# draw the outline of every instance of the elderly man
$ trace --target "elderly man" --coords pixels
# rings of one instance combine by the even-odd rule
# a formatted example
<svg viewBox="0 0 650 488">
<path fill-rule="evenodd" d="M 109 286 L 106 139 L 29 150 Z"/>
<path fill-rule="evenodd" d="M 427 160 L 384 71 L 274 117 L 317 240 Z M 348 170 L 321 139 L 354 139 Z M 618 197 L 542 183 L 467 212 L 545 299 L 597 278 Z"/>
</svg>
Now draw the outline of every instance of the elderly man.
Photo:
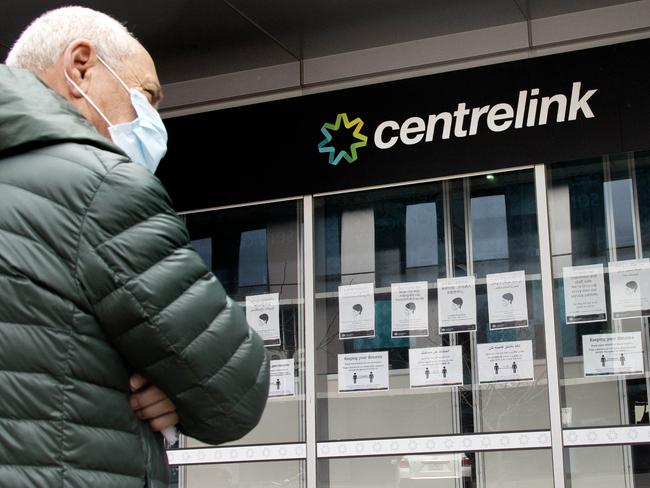
<svg viewBox="0 0 650 488">
<path fill-rule="evenodd" d="M 177 423 L 182 433 L 212 444 L 240 438 L 258 423 L 268 395 L 268 359 L 261 339 L 247 324 L 243 314 L 190 246 L 187 230 L 172 209 L 166 192 L 152 174 L 166 149 L 166 131 L 154 107 L 162 96 L 154 65 L 146 50 L 118 22 L 101 13 L 78 7 L 68 7 L 48 12 L 33 22 L 15 43 L 0 74 L 0 485 L 10 487 L 166 487 L 166 461 L 160 430 Z"/>
</svg>

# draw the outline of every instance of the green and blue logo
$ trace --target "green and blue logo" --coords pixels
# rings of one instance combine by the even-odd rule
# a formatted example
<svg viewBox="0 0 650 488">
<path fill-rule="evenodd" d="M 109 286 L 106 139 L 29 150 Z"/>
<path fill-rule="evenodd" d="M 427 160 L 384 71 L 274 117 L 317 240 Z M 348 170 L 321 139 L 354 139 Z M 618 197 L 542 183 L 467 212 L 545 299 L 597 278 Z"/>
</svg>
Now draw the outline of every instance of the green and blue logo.
<svg viewBox="0 0 650 488">
<path fill-rule="evenodd" d="M 324 138 L 318 145 L 318 149 L 320 153 L 328 153 L 329 158 L 328 162 L 333 165 L 337 165 L 343 159 L 350 163 L 354 162 L 358 159 L 357 149 L 367 146 L 367 137 L 359 132 L 365 123 L 358 117 L 350 122 L 346 113 L 341 113 L 337 115 L 335 123 L 324 123 L 321 129 Z M 354 142 L 348 147 L 343 148 L 339 150 L 330 144 L 333 139 L 333 133 L 342 130 L 341 125 L 347 130 L 353 129 L 352 135 L 356 142 Z"/>
</svg>

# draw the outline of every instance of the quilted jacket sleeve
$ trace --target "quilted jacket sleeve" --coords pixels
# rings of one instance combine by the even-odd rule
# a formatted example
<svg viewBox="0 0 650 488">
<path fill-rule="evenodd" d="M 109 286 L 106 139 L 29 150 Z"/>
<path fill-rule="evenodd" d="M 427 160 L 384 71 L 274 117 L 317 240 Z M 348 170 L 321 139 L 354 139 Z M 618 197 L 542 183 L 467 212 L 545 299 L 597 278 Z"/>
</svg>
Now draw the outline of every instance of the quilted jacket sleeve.
<svg viewBox="0 0 650 488">
<path fill-rule="evenodd" d="M 269 370 L 267 354 L 260 336 L 249 327 L 241 308 L 227 296 L 222 286 L 191 247 L 185 226 L 172 209 L 168 196 L 159 181 L 134 164 L 118 164 L 106 176 L 96 190 L 86 214 L 79 245 L 78 278 L 90 307 L 109 339 L 134 370 L 140 371 L 169 396 L 177 407 L 181 432 L 205 442 L 215 444 L 240 438 L 257 424 L 264 408 L 268 392 Z"/>
</svg>

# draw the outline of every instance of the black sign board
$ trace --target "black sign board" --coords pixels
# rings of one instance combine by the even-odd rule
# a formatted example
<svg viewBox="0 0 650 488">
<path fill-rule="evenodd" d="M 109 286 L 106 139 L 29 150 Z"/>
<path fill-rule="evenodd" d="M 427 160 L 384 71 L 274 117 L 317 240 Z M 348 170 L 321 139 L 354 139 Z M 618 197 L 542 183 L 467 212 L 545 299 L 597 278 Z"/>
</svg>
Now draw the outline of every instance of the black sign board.
<svg viewBox="0 0 650 488">
<path fill-rule="evenodd" d="M 416 180 L 537 163 L 548 163 L 650 148 L 650 39 L 633 42 L 307 96 L 165 120 L 170 134 L 169 151 L 158 172 L 179 211 Z"/>
</svg>

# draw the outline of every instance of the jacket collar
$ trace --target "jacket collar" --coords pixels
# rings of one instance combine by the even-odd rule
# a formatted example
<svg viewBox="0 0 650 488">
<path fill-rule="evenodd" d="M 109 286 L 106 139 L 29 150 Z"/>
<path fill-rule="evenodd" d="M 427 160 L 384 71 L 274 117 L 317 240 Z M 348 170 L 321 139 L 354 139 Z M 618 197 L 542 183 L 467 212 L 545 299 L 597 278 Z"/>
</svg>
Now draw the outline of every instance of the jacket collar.
<svg viewBox="0 0 650 488">
<path fill-rule="evenodd" d="M 0 157 L 38 147 L 67 142 L 74 142 L 87 144 L 123 155 L 121 150 L 97 131 L 68 101 L 46 85 L 30 71 L 9 67 L 0 63 Z"/>
</svg>

